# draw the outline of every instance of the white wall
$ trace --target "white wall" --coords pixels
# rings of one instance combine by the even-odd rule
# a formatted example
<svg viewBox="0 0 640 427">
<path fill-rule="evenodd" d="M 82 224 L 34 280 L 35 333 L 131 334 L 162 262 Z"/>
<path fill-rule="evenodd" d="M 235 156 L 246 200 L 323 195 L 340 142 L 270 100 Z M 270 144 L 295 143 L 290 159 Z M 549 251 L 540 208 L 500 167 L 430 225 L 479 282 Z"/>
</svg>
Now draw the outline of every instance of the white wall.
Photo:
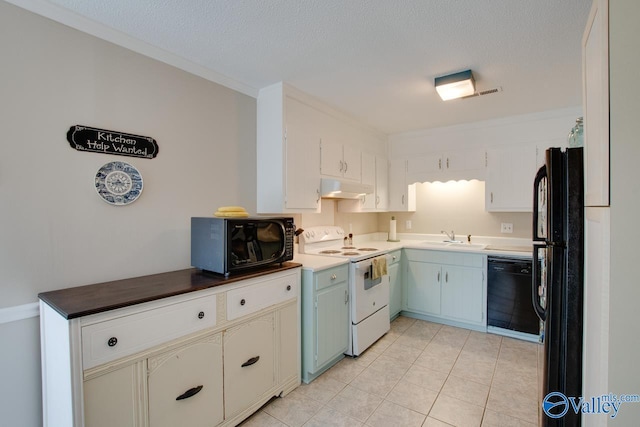
<svg viewBox="0 0 640 427">
<path fill-rule="evenodd" d="M 1 314 L 12 311 L 8 307 L 36 303 L 38 292 L 185 268 L 190 266 L 189 217 L 210 214 L 220 205 L 243 205 L 251 212 L 255 212 L 256 188 L 255 163 L 255 99 L 72 29 L 0 1 L 0 133 L 0 323 L 9 321 Z M 0 362 L 0 425 L 38 425 L 40 421 L 39 357 L 37 317 L 0 324 L 1 357 Z M 65 139 L 68 128 L 78 124 L 148 136 L 158 140 L 160 154 L 154 159 L 141 159 L 75 151 Z M 144 178 L 144 191 L 139 199 L 129 206 L 111 206 L 100 199 L 94 188 L 94 174 L 105 163 L 116 160 L 125 161 L 137 167 Z M 18 384 L 11 379 L 24 372 L 30 373 Z"/>
</svg>

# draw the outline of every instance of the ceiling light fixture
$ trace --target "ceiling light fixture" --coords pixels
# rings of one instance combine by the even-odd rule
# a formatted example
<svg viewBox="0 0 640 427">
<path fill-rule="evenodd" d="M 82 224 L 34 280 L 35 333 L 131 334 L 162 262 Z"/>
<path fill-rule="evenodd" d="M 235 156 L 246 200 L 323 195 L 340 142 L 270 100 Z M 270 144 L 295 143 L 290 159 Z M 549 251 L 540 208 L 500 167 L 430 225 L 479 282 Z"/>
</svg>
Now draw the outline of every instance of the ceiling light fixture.
<svg viewBox="0 0 640 427">
<path fill-rule="evenodd" d="M 475 81 L 471 70 L 467 70 L 460 72 L 440 77 L 435 78 L 435 86 L 438 93 L 443 101 L 475 95 Z"/>
</svg>

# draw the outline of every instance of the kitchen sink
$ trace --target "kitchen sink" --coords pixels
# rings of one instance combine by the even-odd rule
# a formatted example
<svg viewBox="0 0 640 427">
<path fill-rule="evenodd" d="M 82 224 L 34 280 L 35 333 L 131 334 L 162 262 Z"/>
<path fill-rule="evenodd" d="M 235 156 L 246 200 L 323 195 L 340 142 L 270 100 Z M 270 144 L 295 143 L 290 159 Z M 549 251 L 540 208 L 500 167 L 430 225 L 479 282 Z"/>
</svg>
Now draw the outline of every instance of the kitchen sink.
<svg viewBox="0 0 640 427">
<path fill-rule="evenodd" d="M 431 241 L 430 241 L 421 242 L 421 246 L 437 248 L 455 249 L 466 250 L 483 250 L 488 246 L 485 244 L 458 242 Z"/>
<path fill-rule="evenodd" d="M 421 245 L 427 246 L 440 247 L 445 247 L 452 244 L 450 242 L 434 241 L 423 241 L 425 242 L 421 242 Z"/>
</svg>

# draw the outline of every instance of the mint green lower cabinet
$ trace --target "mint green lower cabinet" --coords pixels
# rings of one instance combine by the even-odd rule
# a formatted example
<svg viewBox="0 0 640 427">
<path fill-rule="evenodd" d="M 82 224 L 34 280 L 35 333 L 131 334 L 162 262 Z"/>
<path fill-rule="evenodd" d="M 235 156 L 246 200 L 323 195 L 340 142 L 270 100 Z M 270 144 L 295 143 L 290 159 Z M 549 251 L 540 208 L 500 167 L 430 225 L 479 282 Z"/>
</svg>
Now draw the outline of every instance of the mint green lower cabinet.
<svg viewBox="0 0 640 427">
<path fill-rule="evenodd" d="M 391 251 L 390 254 L 391 260 L 388 269 L 390 284 L 390 295 L 389 304 L 390 318 L 393 319 L 398 316 L 402 309 L 402 283 L 401 254 L 401 250 Z"/>
<path fill-rule="evenodd" d="M 486 330 L 486 255 L 474 253 L 412 249 L 405 249 L 403 254 L 405 269 L 403 277 L 404 292 L 403 309 L 405 314 L 427 320 L 480 330 Z"/>
<path fill-rule="evenodd" d="M 441 265 L 419 261 L 407 260 L 407 272 L 406 277 L 407 291 L 406 310 L 426 314 L 440 315 L 441 273 Z"/>
<path fill-rule="evenodd" d="M 444 273 L 444 278 L 441 289 L 441 315 L 453 319 L 468 322 L 479 323 L 483 322 L 484 305 L 483 292 L 483 270 L 479 268 L 461 267 L 448 265 L 443 267 Z"/>
<path fill-rule="evenodd" d="M 310 382 L 344 357 L 344 352 L 348 350 L 349 328 L 349 315 L 348 264 L 316 272 L 303 269 L 302 282 L 302 380 L 306 383 Z"/>
</svg>

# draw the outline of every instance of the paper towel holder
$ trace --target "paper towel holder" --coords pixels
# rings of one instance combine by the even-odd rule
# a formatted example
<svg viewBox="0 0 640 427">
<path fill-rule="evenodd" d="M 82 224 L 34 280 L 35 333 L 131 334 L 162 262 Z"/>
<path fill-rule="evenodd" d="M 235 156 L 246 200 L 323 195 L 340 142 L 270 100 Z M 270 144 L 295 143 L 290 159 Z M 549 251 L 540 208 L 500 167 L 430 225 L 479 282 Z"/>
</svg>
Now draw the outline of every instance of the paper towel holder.
<svg viewBox="0 0 640 427">
<path fill-rule="evenodd" d="M 398 242 L 401 241 L 397 239 L 396 230 L 396 221 L 395 216 L 392 216 L 390 222 L 389 227 L 388 242 Z"/>
</svg>

